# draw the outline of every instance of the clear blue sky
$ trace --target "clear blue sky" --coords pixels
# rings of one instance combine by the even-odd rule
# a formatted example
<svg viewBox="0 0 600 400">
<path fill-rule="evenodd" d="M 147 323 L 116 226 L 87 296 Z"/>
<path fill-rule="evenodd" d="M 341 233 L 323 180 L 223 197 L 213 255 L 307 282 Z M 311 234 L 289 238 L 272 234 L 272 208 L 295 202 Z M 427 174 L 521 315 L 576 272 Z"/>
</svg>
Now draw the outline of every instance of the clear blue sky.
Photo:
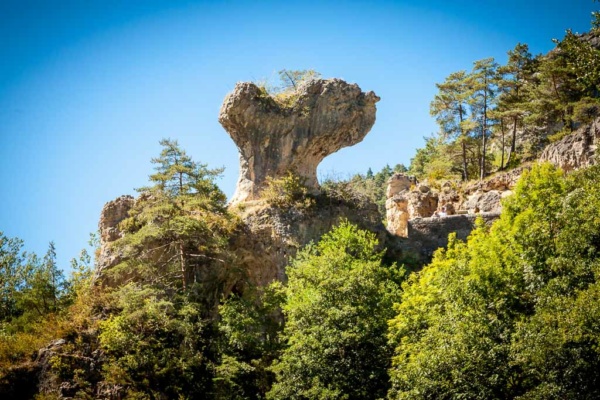
<svg viewBox="0 0 600 400">
<path fill-rule="evenodd" d="M 134 194 L 133 188 L 143 186 L 152 170 L 149 160 L 159 152 L 158 141 L 164 137 L 176 138 L 191 156 L 214 167 L 227 167 L 220 185 L 229 196 L 233 193 L 238 172 L 237 149 L 216 120 L 221 102 L 237 81 L 256 80 L 274 75 L 279 69 L 316 69 L 326 77 L 340 77 L 359 84 L 363 90 L 373 90 L 381 97 L 375 127 L 362 143 L 328 157 L 319 168 L 322 175 L 333 172 L 343 176 L 398 163 L 408 164 L 416 149 L 436 128 L 428 112 L 436 84 L 456 70 L 469 69 L 475 60 L 491 56 L 502 62 L 517 42 L 527 42 L 534 54 L 549 51 L 552 38 L 562 38 L 566 27 L 581 32 L 589 29 L 590 13 L 599 6 L 590 0 L 420 1 L 212 1 L 208 2 L 108 0 L 1 0 L 0 11 L 0 231 L 24 239 L 28 250 L 44 253 L 50 240 L 55 240 L 60 264 L 65 267 L 86 243 L 89 232 L 96 231 L 99 213 L 104 203 L 122 194 Z"/>
</svg>

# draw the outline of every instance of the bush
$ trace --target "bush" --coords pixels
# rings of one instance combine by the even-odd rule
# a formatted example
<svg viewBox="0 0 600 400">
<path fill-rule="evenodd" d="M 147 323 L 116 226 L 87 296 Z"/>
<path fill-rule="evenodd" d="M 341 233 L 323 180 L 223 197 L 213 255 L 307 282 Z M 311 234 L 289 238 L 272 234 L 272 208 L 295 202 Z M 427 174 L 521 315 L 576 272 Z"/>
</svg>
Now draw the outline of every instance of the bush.
<svg viewBox="0 0 600 400">
<path fill-rule="evenodd" d="M 300 209 L 307 209 L 311 207 L 315 204 L 314 198 L 309 193 L 309 191 L 305 184 L 305 179 L 289 171 L 284 177 L 275 179 L 271 177 L 267 177 L 267 187 L 262 191 L 261 196 L 267 203 L 275 207 L 282 208 L 289 208 L 294 207 Z"/>
</svg>

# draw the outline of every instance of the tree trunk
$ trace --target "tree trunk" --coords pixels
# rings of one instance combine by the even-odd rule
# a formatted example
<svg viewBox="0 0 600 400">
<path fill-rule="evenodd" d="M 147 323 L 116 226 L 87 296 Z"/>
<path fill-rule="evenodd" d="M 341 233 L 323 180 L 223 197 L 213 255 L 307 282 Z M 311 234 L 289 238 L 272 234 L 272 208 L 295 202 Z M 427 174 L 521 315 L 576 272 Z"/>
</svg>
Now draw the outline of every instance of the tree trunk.
<svg viewBox="0 0 600 400">
<path fill-rule="evenodd" d="M 483 115 L 482 136 L 482 151 L 480 171 L 480 180 L 483 180 L 486 175 L 486 169 L 485 165 L 486 157 L 486 149 L 487 139 L 486 135 L 487 129 L 487 78 L 485 82 L 484 93 Z"/>
<path fill-rule="evenodd" d="M 186 264 L 185 261 L 184 248 L 183 243 L 181 240 L 179 244 L 180 268 L 181 266 L 182 282 L 184 292 L 187 288 Z"/>
<path fill-rule="evenodd" d="M 505 145 L 505 132 L 504 121 L 501 117 L 500 121 L 501 127 L 502 140 L 501 138 L 501 163 L 500 170 L 504 170 L 504 165 Z"/>
<path fill-rule="evenodd" d="M 463 104 L 459 105 L 459 123 L 460 131 L 462 142 L 462 155 L 463 173 L 462 171 L 463 177 L 463 181 L 468 181 L 468 171 L 467 158 L 466 149 L 465 134 L 462 127 L 463 121 L 463 110 L 462 105 Z"/>
<path fill-rule="evenodd" d="M 513 124 L 511 142 L 510 150 L 508 155 L 506 164 L 508 165 L 511 161 L 512 157 L 516 150 L 516 137 L 518 121 L 518 116 L 515 115 L 513 118 Z"/>
<path fill-rule="evenodd" d="M 464 181 L 468 181 L 468 168 L 467 163 L 466 144 L 464 139 L 463 137 L 462 144 L 463 172 L 463 179 Z"/>
</svg>

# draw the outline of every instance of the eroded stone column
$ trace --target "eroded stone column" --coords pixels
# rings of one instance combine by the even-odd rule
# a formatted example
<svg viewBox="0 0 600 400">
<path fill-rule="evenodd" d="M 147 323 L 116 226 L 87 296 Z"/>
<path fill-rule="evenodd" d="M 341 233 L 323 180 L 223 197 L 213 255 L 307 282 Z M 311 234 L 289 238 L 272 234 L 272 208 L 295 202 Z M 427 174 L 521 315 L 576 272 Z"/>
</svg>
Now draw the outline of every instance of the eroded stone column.
<svg viewBox="0 0 600 400">
<path fill-rule="evenodd" d="M 284 103 L 270 96 L 254 84 L 248 82 L 238 83 L 232 92 L 225 99 L 220 111 L 219 121 L 235 142 L 240 152 L 240 176 L 232 204 L 258 198 L 265 185 L 267 177 L 281 178 L 291 171 L 305 179 L 305 183 L 313 192 L 318 190 L 316 171 L 319 164 L 325 157 L 345 147 L 361 142 L 375 122 L 376 103 L 380 99 L 373 92 L 363 93 L 357 84 L 349 84 L 339 79 L 317 79 L 303 83 Z"/>
</svg>

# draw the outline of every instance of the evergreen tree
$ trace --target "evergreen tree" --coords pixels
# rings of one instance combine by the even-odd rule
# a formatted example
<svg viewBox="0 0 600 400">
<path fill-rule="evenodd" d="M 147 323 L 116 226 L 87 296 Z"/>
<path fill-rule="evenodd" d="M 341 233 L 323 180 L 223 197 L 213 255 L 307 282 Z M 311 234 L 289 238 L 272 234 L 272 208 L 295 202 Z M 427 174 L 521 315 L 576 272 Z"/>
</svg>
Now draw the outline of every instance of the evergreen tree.
<svg viewBox="0 0 600 400">
<path fill-rule="evenodd" d="M 206 165 L 193 162 L 178 145 L 176 141 L 161 140 L 162 149 L 161 156 L 151 161 L 157 165 L 155 174 L 150 175 L 150 180 L 155 185 L 138 189 L 141 193 L 140 198 L 130 212 L 130 217 L 124 220 L 121 225 L 127 235 L 116 244 L 125 255 L 125 261 L 111 270 L 109 274 L 115 276 L 124 275 L 133 276 L 146 281 L 185 291 L 196 283 L 204 282 L 199 286 L 195 286 L 195 290 L 212 292 L 215 288 L 209 288 L 209 281 L 217 285 L 220 280 L 212 275 L 227 272 L 224 250 L 229 232 L 233 229 L 233 222 L 226 212 L 225 195 L 217 187 L 214 180 L 221 173 L 221 169 L 208 169 Z M 217 301 L 213 295 L 212 302 Z"/>
<path fill-rule="evenodd" d="M 472 73 L 469 77 L 469 86 L 471 90 L 471 95 L 469 100 L 471 108 L 471 120 L 475 122 L 480 133 L 481 143 L 481 151 L 479 168 L 480 170 L 479 179 L 482 180 L 487 174 L 487 150 L 488 140 L 491 135 L 491 126 L 493 122 L 491 118 L 491 112 L 494 107 L 496 95 L 497 83 L 497 71 L 498 65 L 493 58 L 487 58 L 475 62 Z"/>
<path fill-rule="evenodd" d="M 442 84 L 436 84 L 439 91 L 430 105 L 430 111 L 431 115 L 435 116 L 437 121 L 440 126 L 440 132 L 444 141 L 449 141 L 458 142 L 461 148 L 462 174 L 462 180 L 469 180 L 469 173 L 467 151 L 469 140 L 470 131 L 469 127 L 466 123 L 469 111 L 468 100 L 471 95 L 471 88 L 469 84 L 469 77 L 464 70 L 454 73 L 450 74 Z"/>
<path fill-rule="evenodd" d="M 513 50 L 508 52 L 508 61 L 506 65 L 498 68 L 499 79 L 498 84 L 499 95 L 498 106 L 495 116 L 499 121 L 501 134 L 502 138 L 501 143 L 501 148 L 502 154 L 501 158 L 500 169 L 504 169 L 505 165 L 510 163 L 511 159 L 515 155 L 518 129 L 522 126 L 522 120 L 526 113 L 526 107 L 527 99 L 524 87 L 531 78 L 534 68 L 533 59 L 527 44 L 518 43 Z M 506 146 L 505 139 L 505 131 L 510 128 L 511 135 L 509 151 L 505 164 L 504 150 Z"/>
</svg>

